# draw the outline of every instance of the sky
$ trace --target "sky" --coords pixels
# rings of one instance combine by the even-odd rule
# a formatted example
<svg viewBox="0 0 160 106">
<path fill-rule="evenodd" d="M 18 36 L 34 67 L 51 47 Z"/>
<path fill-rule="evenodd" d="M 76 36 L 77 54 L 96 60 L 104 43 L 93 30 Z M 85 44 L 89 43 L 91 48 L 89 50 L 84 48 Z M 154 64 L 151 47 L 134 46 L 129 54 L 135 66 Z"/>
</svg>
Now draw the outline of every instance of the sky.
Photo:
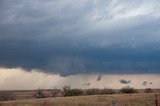
<svg viewBox="0 0 160 106">
<path fill-rule="evenodd" d="M 0 0 L 0 71 L 8 70 L 21 69 L 31 73 L 33 69 L 40 73 L 49 74 L 47 73 L 58 75 L 61 77 L 65 77 L 73 75 L 78 76 L 76 75 L 103 74 L 160 74 L 160 21 L 160 0 L 64 0 Z"/>
<path fill-rule="evenodd" d="M 39 88 L 50 89 L 56 89 L 54 88 L 63 89 L 61 88 L 65 85 L 71 85 L 71 88 L 78 88 L 82 89 L 97 88 L 101 89 L 105 88 L 120 89 L 120 88 L 128 86 L 133 87 L 136 89 L 147 89 L 145 88 L 159 89 L 160 87 L 160 74 L 105 74 L 101 75 L 101 79 L 99 81 L 99 75 L 95 74 L 80 74 L 65 76 L 61 76 L 57 74 L 50 74 L 42 72 L 36 71 L 38 70 L 33 70 L 29 72 L 23 69 L 19 68 L 8 69 L 4 68 L 0 68 L 0 90 L 35 90 Z M 121 80 L 126 81 L 131 81 L 128 83 L 122 83 Z"/>
</svg>

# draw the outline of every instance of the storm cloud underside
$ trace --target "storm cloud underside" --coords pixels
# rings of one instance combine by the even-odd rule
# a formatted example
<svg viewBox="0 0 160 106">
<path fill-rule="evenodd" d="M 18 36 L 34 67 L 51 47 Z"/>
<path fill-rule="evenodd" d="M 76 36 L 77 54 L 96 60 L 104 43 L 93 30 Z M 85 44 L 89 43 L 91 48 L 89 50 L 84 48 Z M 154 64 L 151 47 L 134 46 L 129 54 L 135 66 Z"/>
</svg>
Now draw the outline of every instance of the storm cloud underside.
<svg viewBox="0 0 160 106">
<path fill-rule="evenodd" d="M 19 67 L 24 68 L 29 70 L 34 69 L 39 69 L 48 72 L 53 72 L 62 75 L 69 75 L 83 73 L 160 73 L 160 22 L 159 24 L 160 16 L 160 1 L 158 0 L 117 0 L 79 0 L 81 1 L 73 0 L 20 0 L 4 0 L 0 2 L 0 66 L 10 68 Z"/>
</svg>

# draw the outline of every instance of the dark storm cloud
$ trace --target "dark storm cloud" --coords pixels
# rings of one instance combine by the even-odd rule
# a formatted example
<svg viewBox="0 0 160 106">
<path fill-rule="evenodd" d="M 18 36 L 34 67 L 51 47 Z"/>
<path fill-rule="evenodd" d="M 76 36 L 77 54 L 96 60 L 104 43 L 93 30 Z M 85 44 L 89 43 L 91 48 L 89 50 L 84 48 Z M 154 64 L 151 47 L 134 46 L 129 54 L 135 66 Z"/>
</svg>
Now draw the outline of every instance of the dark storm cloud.
<svg viewBox="0 0 160 106">
<path fill-rule="evenodd" d="M 99 72 L 106 73 L 160 73 L 160 42 L 159 32 L 160 25 L 159 21 L 160 17 L 160 3 L 158 0 L 148 1 L 125 1 L 127 0 L 120 1 L 112 0 L 114 1 L 98 0 L 83 0 L 79 1 L 75 0 L 68 0 L 64 1 L 60 0 L 20 0 L 5 0 L 0 2 L 0 66 L 5 67 L 20 67 L 28 69 L 32 69 L 36 68 L 47 71 L 58 73 L 62 75 L 67 75 L 81 73 L 95 73 Z"/>
</svg>

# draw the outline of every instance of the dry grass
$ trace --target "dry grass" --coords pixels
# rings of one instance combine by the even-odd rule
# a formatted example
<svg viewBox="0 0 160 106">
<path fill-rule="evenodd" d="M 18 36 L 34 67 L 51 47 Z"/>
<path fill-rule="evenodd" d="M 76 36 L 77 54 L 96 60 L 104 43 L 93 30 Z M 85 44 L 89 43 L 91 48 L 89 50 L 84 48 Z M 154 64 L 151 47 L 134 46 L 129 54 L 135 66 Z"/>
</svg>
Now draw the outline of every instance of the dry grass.
<svg viewBox="0 0 160 106">
<path fill-rule="evenodd" d="M 155 106 L 155 94 L 153 93 L 149 94 L 143 93 L 140 93 L 136 94 L 132 94 L 131 96 L 127 94 L 121 94 L 107 95 L 103 95 L 87 96 L 69 97 L 59 97 L 55 98 L 37 99 L 20 100 L 10 101 L 0 102 L 0 106 L 112 106 L 112 100 L 116 101 L 115 102 L 115 106 Z M 158 101 L 160 104 L 160 93 L 158 93 Z"/>
</svg>

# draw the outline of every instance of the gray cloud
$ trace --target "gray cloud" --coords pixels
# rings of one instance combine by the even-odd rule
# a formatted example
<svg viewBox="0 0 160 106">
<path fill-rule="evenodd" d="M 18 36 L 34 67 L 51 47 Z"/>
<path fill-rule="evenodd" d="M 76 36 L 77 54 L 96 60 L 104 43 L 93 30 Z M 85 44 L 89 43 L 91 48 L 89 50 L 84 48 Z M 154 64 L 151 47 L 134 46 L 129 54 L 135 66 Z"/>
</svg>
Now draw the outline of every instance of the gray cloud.
<svg viewBox="0 0 160 106">
<path fill-rule="evenodd" d="M 138 1 L 129 1 L 125 0 L 121 1 L 113 0 L 114 1 L 104 0 L 83 0 L 79 1 L 73 0 L 66 0 L 65 2 L 61 0 L 22 0 L 21 1 L 17 0 L 12 1 L 10 0 L 0 1 L 0 66 L 11 67 L 21 67 L 30 70 L 35 68 L 66 75 L 82 73 L 96 73 L 100 71 L 103 73 L 159 73 L 160 67 L 160 54 L 159 56 L 160 49 L 159 36 L 160 32 L 159 29 L 160 25 L 159 21 L 160 17 L 160 3 L 158 0 L 146 1 L 142 0 Z"/>
<path fill-rule="evenodd" d="M 132 82 L 129 80 L 128 80 L 123 79 L 119 80 L 121 84 L 130 84 Z"/>
</svg>

